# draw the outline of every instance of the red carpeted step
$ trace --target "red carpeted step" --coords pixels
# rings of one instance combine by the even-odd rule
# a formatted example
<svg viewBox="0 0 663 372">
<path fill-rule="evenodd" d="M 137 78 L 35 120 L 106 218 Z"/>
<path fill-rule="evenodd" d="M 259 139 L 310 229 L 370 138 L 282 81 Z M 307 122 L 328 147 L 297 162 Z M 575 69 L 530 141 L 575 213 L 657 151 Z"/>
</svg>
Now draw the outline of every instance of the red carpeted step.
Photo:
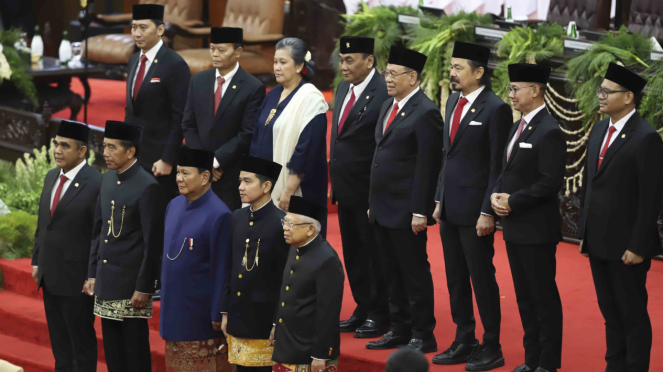
<svg viewBox="0 0 663 372">
<path fill-rule="evenodd" d="M 50 339 L 43 305 L 43 301 L 13 293 L 6 290 L 0 290 L 0 333 L 10 337 L 14 337 L 30 344 L 50 349 Z M 152 362 L 155 367 L 161 368 L 165 368 L 164 352 L 165 348 L 165 343 L 158 333 L 158 331 L 150 330 L 150 343 L 152 351 Z M 101 326 L 101 321 L 97 318 L 95 324 L 95 328 L 97 332 L 97 336 L 99 356 L 99 361 L 104 361 L 105 356 L 103 346 Z M 0 341 L 0 349 L 4 346 Z"/>
<path fill-rule="evenodd" d="M 2 288 L 9 291 L 25 296 L 28 296 L 37 299 L 43 299 L 42 294 L 37 290 L 37 286 L 35 282 L 32 278 L 32 270 L 31 259 L 24 259 L 10 260 L 0 259 L 0 272 L 2 276 Z"/>
<path fill-rule="evenodd" d="M 50 347 L 43 347 L 32 344 L 13 337 L 0 334 L 0 360 L 5 360 L 13 364 L 23 368 L 25 372 L 54 372 L 54 365 L 55 361 Z M 99 362 L 97 366 L 97 372 L 108 372 L 105 362 Z"/>
</svg>

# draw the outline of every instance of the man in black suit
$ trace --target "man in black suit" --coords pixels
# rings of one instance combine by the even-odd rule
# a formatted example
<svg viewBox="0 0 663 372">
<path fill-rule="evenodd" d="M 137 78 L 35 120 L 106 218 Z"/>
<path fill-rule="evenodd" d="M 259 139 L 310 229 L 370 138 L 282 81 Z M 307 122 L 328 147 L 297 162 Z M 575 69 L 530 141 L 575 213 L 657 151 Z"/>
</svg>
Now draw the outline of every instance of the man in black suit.
<svg viewBox="0 0 663 372">
<path fill-rule="evenodd" d="M 55 362 L 55 371 L 96 372 L 97 362 L 97 344 L 94 326 L 93 299 L 80 292 L 86 280 L 95 209 L 101 181 L 101 174 L 86 163 L 90 130 L 85 124 L 62 120 L 54 140 L 54 158 L 58 167 L 47 172 L 41 197 L 32 261 L 34 279 L 43 290 L 45 311 Z"/>
<path fill-rule="evenodd" d="M 501 321 L 500 296 L 493 263 L 495 222 L 494 213 L 490 205 L 490 196 L 501 171 L 503 153 L 510 127 L 513 121 L 511 107 L 494 94 L 491 90 L 487 64 L 490 54 L 490 48 L 456 41 L 452 55 L 450 81 L 455 92 L 447 100 L 444 136 L 445 160 L 438 185 L 434 218 L 441 222 L 440 231 L 443 247 L 452 318 L 457 327 L 454 341 L 449 349 L 433 358 L 433 363 L 446 365 L 465 363 L 468 371 L 484 371 L 494 369 L 505 365 L 500 343 L 500 329 Z M 476 340 L 472 288 L 475 292 L 484 332 L 483 345 Z"/>
<path fill-rule="evenodd" d="M 443 121 L 438 108 L 420 89 L 420 74 L 428 57 L 417 52 L 396 46 L 391 48 L 388 65 L 383 74 L 386 80 L 388 94 L 395 98 L 386 100 L 381 108 L 375 135 L 377 146 L 374 153 L 369 194 L 369 219 L 375 226 L 381 262 L 388 289 L 391 327 L 381 340 L 367 343 L 368 349 L 388 349 L 405 345 L 425 353 L 438 351 L 433 331 L 435 327 L 433 282 L 426 249 L 427 235 L 427 225 L 434 224 L 433 214 L 435 206 L 434 197 L 442 153 L 442 135 Z"/>
<path fill-rule="evenodd" d="M 102 177 L 100 190 L 96 206 L 89 261 L 88 278 L 84 290 L 89 296 L 95 296 L 94 314 L 101 318 L 105 355 L 109 372 L 140 372 L 151 371 L 151 354 L 149 340 L 148 319 L 152 317 L 152 295 L 158 288 L 160 275 L 164 233 L 164 218 L 167 202 L 162 194 L 162 189 L 154 177 L 138 164 L 136 158 L 140 151 L 142 128 L 122 122 L 106 121 L 104 138 L 104 159 L 109 169 Z"/>
<path fill-rule="evenodd" d="M 562 306 L 555 279 L 556 271 L 556 246 L 562 239 L 558 196 L 563 184 L 566 162 L 566 144 L 565 137 L 558 124 L 545 108 L 544 95 L 551 68 L 530 64 L 510 64 L 508 68 L 511 83 L 508 89 L 514 108 L 522 113 L 522 118 L 512 126 L 504 154 L 501 173 L 491 195 L 491 205 L 496 214 L 502 218 L 503 231 L 520 314 L 524 330 L 525 364 L 516 368 L 513 372 L 555 372 L 561 365 L 562 335 Z"/>
<path fill-rule="evenodd" d="M 611 117 L 597 123 L 590 134 L 583 176 L 585 182 L 581 195 L 581 214 L 579 234 L 582 239 L 579 251 L 589 258 L 600 309 L 605 320 L 607 348 L 605 359 L 607 363 L 606 371 L 619 371 L 640 372 L 649 371 L 652 342 L 652 327 L 647 309 L 648 295 L 646 287 L 647 273 L 651 266 L 651 258 L 662 253 L 657 226 L 657 218 L 661 205 L 663 186 L 663 143 L 659 135 L 635 110 L 647 81 L 624 67 L 611 63 L 597 94 L 600 100 L 600 111 Z"/>
<path fill-rule="evenodd" d="M 332 188 L 332 201 L 338 205 L 338 215 L 343 248 L 343 256 L 353 297 L 357 305 L 351 317 L 340 322 L 341 332 L 354 332 L 357 338 L 379 337 L 387 332 L 389 317 L 386 290 L 379 260 L 374 227 L 369 224 L 367 215 L 371 165 L 375 147 L 375 129 L 383 102 L 389 98 L 383 76 L 375 70 L 374 39 L 363 37 L 342 37 L 340 41 L 340 68 L 343 78 L 337 89 L 332 121 L 332 127 L 330 145 L 330 172 Z"/>
<path fill-rule="evenodd" d="M 125 121 L 143 127 L 144 133 L 141 144 L 141 155 L 138 160 L 142 167 L 157 178 L 164 194 L 169 200 L 179 195 L 172 164 L 177 160 L 183 137 L 181 123 L 187 95 L 187 89 L 191 76 L 189 67 L 177 53 L 165 46 L 161 38 L 165 30 L 163 20 L 164 6 L 155 4 L 135 4 L 133 8 L 132 35 L 136 44 L 141 50 L 130 58 L 126 93 L 127 101 Z"/>
<path fill-rule="evenodd" d="M 266 89 L 260 81 L 242 69 L 238 62 L 243 50 L 243 32 L 242 28 L 216 27 L 211 29 L 210 51 L 214 68 L 200 72 L 192 77 L 182 123 L 185 138 L 188 146 L 215 152 L 212 189 L 223 202 L 232 210 L 239 209 L 242 204 L 237 190 L 242 156 L 248 152 L 255 122 L 265 95 Z"/>
</svg>

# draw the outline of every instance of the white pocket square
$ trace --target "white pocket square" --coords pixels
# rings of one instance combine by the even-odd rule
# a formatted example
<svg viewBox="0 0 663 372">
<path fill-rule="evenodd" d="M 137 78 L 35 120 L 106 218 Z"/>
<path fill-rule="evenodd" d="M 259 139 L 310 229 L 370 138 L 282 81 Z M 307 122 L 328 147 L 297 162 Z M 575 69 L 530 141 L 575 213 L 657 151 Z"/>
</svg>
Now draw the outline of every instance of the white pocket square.
<svg viewBox="0 0 663 372">
<path fill-rule="evenodd" d="M 480 122 L 474 121 L 472 121 L 468 124 L 471 125 L 477 125 L 479 126 L 483 124 Z"/>
<path fill-rule="evenodd" d="M 522 148 L 532 148 L 532 144 L 523 142 L 521 142 L 520 144 L 519 142 L 519 147 Z"/>
</svg>

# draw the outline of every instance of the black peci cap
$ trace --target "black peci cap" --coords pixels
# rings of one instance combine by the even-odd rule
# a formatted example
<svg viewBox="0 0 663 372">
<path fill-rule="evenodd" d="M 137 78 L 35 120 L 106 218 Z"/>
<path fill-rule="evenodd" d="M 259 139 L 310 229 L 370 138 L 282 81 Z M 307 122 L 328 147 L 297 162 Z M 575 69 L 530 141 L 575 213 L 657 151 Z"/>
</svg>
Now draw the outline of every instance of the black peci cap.
<svg viewBox="0 0 663 372">
<path fill-rule="evenodd" d="M 397 46 L 392 46 L 390 50 L 389 58 L 388 63 L 402 66 L 410 68 L 416 71 L 422 71 L 427 60 L 427 56 L 418 52 L 405 48 Z"/>
<path fill-rule="evenodd" d="M 216 44 L 227 43 L 239 44 L 243 44 L 243 28 L 227 27 L 213 27 L 211 30 L 210 43 Z"/>
<path fill-rule="evenodd" d="M 358 36 L 343 36 L 340 40 L 340 53 L 344 54 L 355 53 L 359 53 L 374 54 L 374 39 L 366 37 Z"/>
<path fill-rule="evenodd" d="M 319 222 L 323 220 L 327 213 L 327 209 L 326 207 L 312 201 L 303 198 L 299 196 L 295 196 L 293 195 L 290 200 L 288 211 L 290 213 L 297 214 L 309 217 L 314 219 Z"/>
<path fill-rule="evenodd" d="M 488 64 L 490 53 L 490 49 L 486 47 L 481 46 L 474 44 L 457 41 L 454 45 L 452 56 L 454 58 L 458 58 L 470 60 L 478 62 L 485 65 Z"/>
<path fill-rule="evenodd" d="M 211 171 L 213 170 L 214 153 L 210 151 L 203 150 L 197 149 L 193 149 L 185 146 L 180 149 L 178 159 L 177 165 L 187 167 L 193 167 L 202 168 Z"/>
<path fill-rule="evenodd" d="M 280 174 L 282 169 L 281 165 L 275 162 L 265 159 L 254 157 L 247 155 L 242 156 L 241 170 L 244 171 L 254 173 L 271 179 L 275 181 L 278 180 Z"/>
<path fill-rule="evenodd" d="M 132 124 L 116 121 L 106 121 L 104 136 L 106 138 L 114 139 L 119 140 L 136 142 L 137 143 L 141 141 L 142 137 L 143 128 Z"/>
<path fill-rule="evenodd" d="M 71 139 L 81 141 L 87 144 L 89 142 L 90 128 L 85 124 L 73 121 L 66 120 L 62 120 L 58 128 L 56 135 L 62 137 Z"/>
<path fill-rule="evenodd" d="M 611 62 L 603 79 L 609 80 L 620 85 L 626 89 L 636 94 L 640 93 L 643 90 L 647 83 L 645 79 L 623 66 L 621 66 Z"/>
<path fill-rule="evenodd" d="M 547 84 L 551 72 L 551 68 L 535 64 L 519 63 L 521 64 L 512 64 L 508 65 L 509 78 L 511 82 L 529 82 L 534 83 Z"/>
<path fill-rule="evenodd" d="M 163 5 L 155 4 L 134 4 L 133 7 L 133 20 L 155 20 L 164 21 L 164 11 L 165 7 Z"/>
</svg>

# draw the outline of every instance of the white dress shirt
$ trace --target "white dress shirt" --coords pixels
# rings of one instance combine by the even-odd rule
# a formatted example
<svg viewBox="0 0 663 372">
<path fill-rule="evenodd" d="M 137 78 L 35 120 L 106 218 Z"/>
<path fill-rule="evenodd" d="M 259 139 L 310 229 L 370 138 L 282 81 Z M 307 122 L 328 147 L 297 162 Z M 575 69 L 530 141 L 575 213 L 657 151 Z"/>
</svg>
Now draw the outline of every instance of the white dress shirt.
<svg viewBox="0 0 663 372">
<path fill-rule="evenodd" d="M 386 128 L 388 120 L 393 110 L 394 106 L 397 101 L 398 105 L 398 109 L 397 114 L 400 112 L 412 96 L 417 93 L 420 89 L 420 87 L 418 87 L 405 97 L 402 100 L 398 101 L 394 98 L 393 102 L 383 122 L 383 134 L 385 130 L 386 132 Z M 413 213 L 414 218 L 415 217 L 426 217 L 426 216 L 419 214 Z"/>
<path fill-rule="evenodd" d="M 72 181 L 83 167 L 85 166 L 86 161 L 84 160 L 78 165 L 66 173 L 61 169 L 57 179 L 51 191 L 50 198 L 49 210 L 51 210 L 55 196 L 56 191 L 59 186 L 60 182 L 60 177 L 64 174 L 67 178 L 67 182 L 66 180 L 64 184 L 61 192 L 59 201 L 64 196 Z M 33 268 L 37 268 L 37 265 L 33 265 Z"/>
<path fill-rule="evenodd" d="M 224 77 L 224 82 L 222 85 L 222 96 L 224 95 L 232 79 L 237 72 L 239 68 L 239 63 L 236 63 L 234 69 L 224 76 L 221 76 L 219 71 L 220 70 L 216 69 L 216 75 L 214 83 L 214 92 L 216 93 L 218 86 L 218 77 Z M 214 156 L 213 163 L 213 168 L 217 169 L 220 165 Z"/>
<path fill-rule="evenodd" d="M 347 92 L 341 108 L 339 119 L 339 125 L 344 112 L 347 105 L 351 97 L 351 93 L 354 89 L 355 98 L 355 102 L 362 94 L 365 89 L 372 79 L 375 73 L 375 68 L 370 73 L 361 83 L 357 85 L 351 84 Z"/>
<path fill-rule="evenodd" d="M 611 138 L 610 142 L 608 146 L 612 145 L 612 144 L 618 136 L 621 131 L 630 118 L 635 114 L 636 110 L 634 109 L 626 115 L 621 119 L 615 123 L 612 122 L 612 117 L 610 120 L 610 126 L 614 126 L 615 130 Z M 603 140 L 599 151 L 602 151 L 608 136 L 609 132 L 607 130 Z"/>
<path fill-rule="evenodd" d="M 542 110 L 546 108 L 545 102 L 544 104 L 537 108 L 532 111 L 524 117 L 527 126 L 530 122 L 531 122 L 534 117 Z M 519 135 L 514 134 L 509 143 L 508 146 L 507 154 L 511 153 L 513 147 L 516 141 L 517 136 Z M 523 130 L 524 131 L 525 130 L 525 126 L 524 125 Z"/>
<path fill-rule="evenodd" d="M 159 50 L 164 43 L 160 38 L 159 42 L 146 53 L 141 52 L 141 53 L 138 59 L 138 63 L 136 67 L 136 72 L 134 75 L 132 82 L 132 86 L 131 91 L 132 97 L 134 97 L 134 91 L 135 83 L 138 72 L 140 68 L 142 56 L 144 55 L 147 57 L 147 61 L 145 63 L 145 67 L 144 74 L 146 75 Z M 143 83 L 145 82 L 143 79 Z"/>
<path fill-rule="evenodd" d="M 465 104 L 461 113 L 460 122 L 462 120 L 478 96 L 485 88 L 485 86 L 482 86 L 477 89 L 471 93 L 466 96 L 463 96 L 462 91 L 458 101 L 460 103 L 460 98 L 464 98 L 469 101 Z M 453 119 L 458 104 L 457 102 L 456 106 L 452 112 L 450 117 Z M 450 123 L 449 128 L 449 133 L 451 133 L 453 123 Z"/>
</svg>

